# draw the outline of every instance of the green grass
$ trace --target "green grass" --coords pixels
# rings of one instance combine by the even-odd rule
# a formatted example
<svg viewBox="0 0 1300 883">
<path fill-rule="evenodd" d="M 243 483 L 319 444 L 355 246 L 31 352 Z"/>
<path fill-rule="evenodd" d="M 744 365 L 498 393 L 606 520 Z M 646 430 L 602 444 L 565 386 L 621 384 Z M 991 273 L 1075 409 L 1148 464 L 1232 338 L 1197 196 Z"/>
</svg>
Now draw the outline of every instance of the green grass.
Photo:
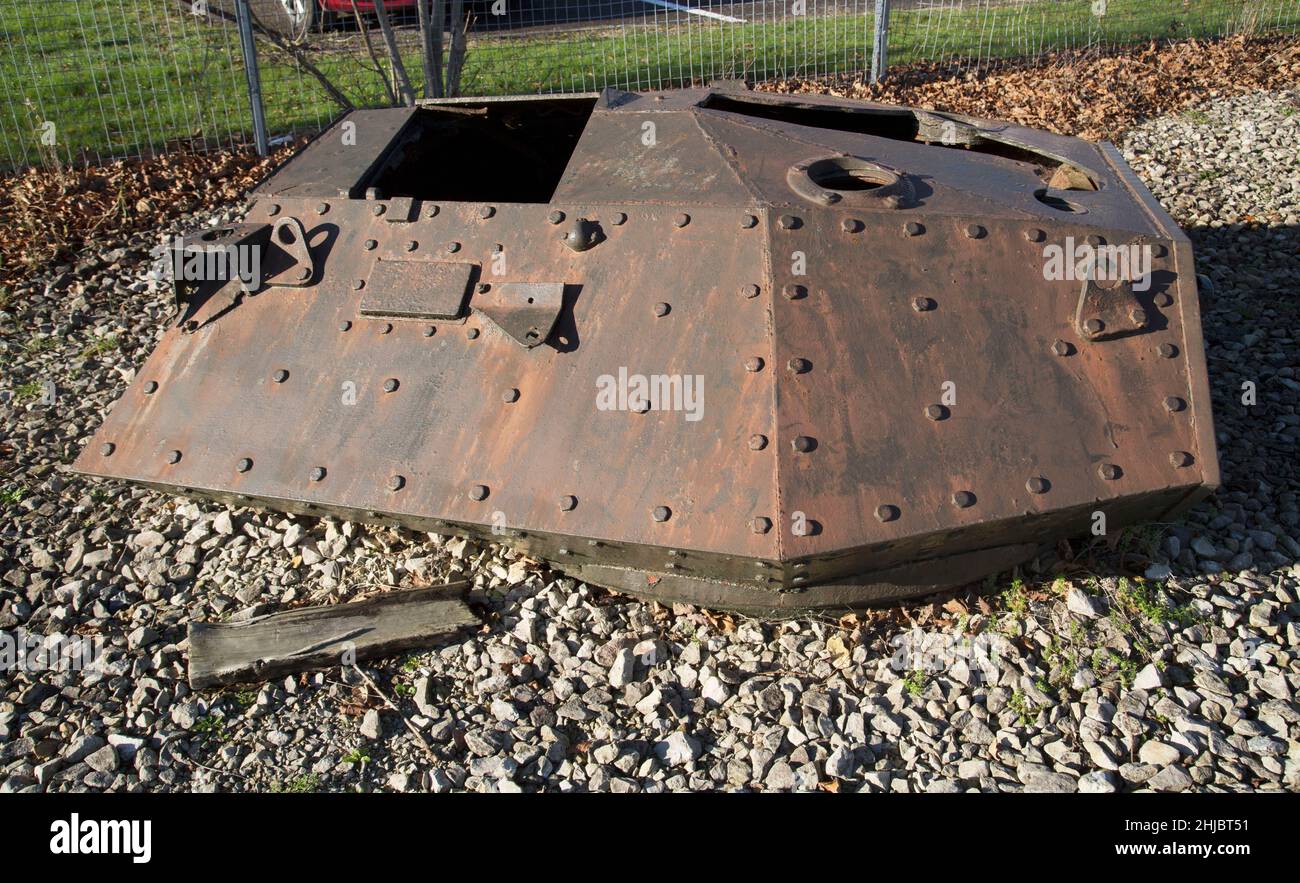
<svg viewBox="0 0 1300 883">
<path fill-rule="evenodd" d="M 213 24 L 189 14 L 173 0 L 125 4 L 118 0 L 90 0 L 52 4 L 45 0 L 12 0 L 0 4 L 0 39 L 7 48 L 0 58 L 0 164 L 147 152 L 180 138 L 215 143 L 248 133 L 249 115 L 237 37 L 231 27 Z M 592 90 L 608 85 L 641 89 L 682 84 L 695 72 L 707 78 L 804 76 L 864 70 L 872 54 L 870 15 L 811 15 L 740 24 L 691 20 L 689 24 L 617 25 L 570 32 L 525 35 L 506 31 L 471 35 L 462 83 L 466 95 Z M 924 10 L 898 8 L 891 17 L 890 64 L 959 57 L 1001 59 L 1078 46 L 1133 44 L 1153 39 L 1219 35 L 1240 30 L 1242 8 L 1258 6 L 1261 27 L 1294 32 L 1300 24 L 1300 4 L 1286 0 L 1110 0 L 1105 18 L 1094 17 L 1090 0 L 1045 0 L 1035 3 Z M 270 44 L 258 43 L 267 121 L 272 133 L 316 129 L 339 112 L 320 86 Z M 360 105 L 383 103 L 378 78 L 360 67 L 365 54 L 355 33 L 334 33 L 324 41 L 343 48 L 313 56 L 318 66 Z M 405 59 L 413 84 L 423 82 L 414 31 L 402 30 L 402 39 L 413 46 Z M 54 145 L 40 143 L 48 121 L 53 123 Z"/>
</svg>

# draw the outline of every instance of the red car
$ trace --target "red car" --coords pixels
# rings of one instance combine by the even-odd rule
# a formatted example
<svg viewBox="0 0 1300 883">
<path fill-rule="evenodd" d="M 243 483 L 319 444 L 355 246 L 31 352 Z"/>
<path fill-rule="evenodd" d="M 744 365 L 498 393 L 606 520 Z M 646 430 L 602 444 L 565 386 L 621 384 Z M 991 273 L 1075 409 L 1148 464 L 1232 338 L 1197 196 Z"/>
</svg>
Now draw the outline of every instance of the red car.
<svg viewBox="0 0 1300 883">
<path fill-rule="evenodd" d="M 288 30 L 295 35 L 301 35 L 312 29 L 331 24 L 339 15 L 353 16 L 353 5 L 351 0 L 276 0 L 288 22 Z M 416 0 L 384 0 L 385 10 L 391 14 L 400 12 L 405 15 L 408 9 L 413 15 Z M 363 13 L 373 13 L 375 6 L 374 0 L 356 0 L 356 9 Z"/>
</svg>

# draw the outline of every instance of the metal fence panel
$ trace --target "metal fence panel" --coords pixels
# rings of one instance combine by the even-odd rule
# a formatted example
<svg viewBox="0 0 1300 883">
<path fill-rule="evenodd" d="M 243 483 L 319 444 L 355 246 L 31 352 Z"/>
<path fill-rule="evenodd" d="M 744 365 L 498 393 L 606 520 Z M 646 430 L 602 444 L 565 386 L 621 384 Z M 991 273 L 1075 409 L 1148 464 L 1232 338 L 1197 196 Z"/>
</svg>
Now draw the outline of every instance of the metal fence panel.
<svg viewBox="0 0 1300 883">
<path fill-rule="evenodd" d="M 0 3 L 0 163 L 14 167 L 151 155 L 183 143 L 204 148 L 243 143 L 252 131 L 252 114 L 232 0 L 8 0 Z M 594 91 L 606 86 L 653 89 L 726 78 L 761 80 L 867 74 L 871 70 L 877 0 L 443 0 L 447 14 L 458 4 L 469 21 L 460 93 L 473 95 Z M 962 71 L 988 70 L 1010 62 L 1036 61 L 1058 50 L 1100 50 L 1161 38 L 1212 37 L 1238 33 L 1296 33 L 1300 25 L 1300 0 L 890 0 L 886 54 L 891 68 L 923 61 Z M 377 106 L 393 101 L 391 67 L 370 0 L 331 0 L 263 0 L 248 0 L 256 27 L 265 117 L 272 136 L 317 131 L 341 111 L 322 78 L 356 106 Z M 412 0 L 386 0 L 400 54 L 417 95 L 424 90 L 421 42 Z"/>
</svg>

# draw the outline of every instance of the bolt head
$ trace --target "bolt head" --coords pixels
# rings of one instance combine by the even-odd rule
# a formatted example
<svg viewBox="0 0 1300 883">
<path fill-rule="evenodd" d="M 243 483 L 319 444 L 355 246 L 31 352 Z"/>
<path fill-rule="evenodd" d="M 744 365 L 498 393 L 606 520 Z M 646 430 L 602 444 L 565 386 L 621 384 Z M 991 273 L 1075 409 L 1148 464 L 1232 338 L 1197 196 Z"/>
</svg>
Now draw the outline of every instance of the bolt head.
<svg viewBox="0 0 1300 883">
<path fill-rule="evenodd" d="M 329 208 L 330 208 L 329 203 L 323 202 L 317 204 L 316 209 L 317 213 L 322 215 L 328 212 Z M 277 210 L 273 214 L 279 212 L 279 205 L 273 207 Z"/>
<path fill-rule="evenodd" d="M 1153 298 L 1156 305 L 1163 308 L 1167 308 L 1173 304 L 1173 296 L 1167 292 L 1160 292 Z"/>
<path fill-rule="evenodd" d="M 237 463 L 236 467 L 238 472 L 243 473 L 250 471 L 253 465 L 253 462 L 251 458 L 241 458 Z"/>
<path fill-rule="evenodd" d="M 1052 346 L 1052 351 L 1055 355 L 1063 357 L 1069 355 L 1071 350 L 1070 344 L 1063 340 L 1057 339 Z"/>
<path fill-rule="evenodd" d="M 401 490 L 404 486 L 406 482 L 405 477 L 399 474 L 395 474 L 389 478 L 387 485 L 388 490 L 395 492 Z"/>
<path fill-rule="evenodd" d="M 305 280 L 311 277 L 311 273 L 310 269 L 306 267 L 301 267 L 297 272 L 297 278 L 301 280 Z"/>
<path fill-rule="evenodd" d="M 669 304 L 665 302 L 660 302 L 655 304 L 654 311 L 655 316 L 660 317 L 667 316 L 671 309 Z"/>
<path fill-rule="evenodd" d="M 405 249 L 409 252 L 415 252 L 418 248 L 418 241 L 414 240 L 408 240 L 405 245 Z"/>
<path fill-rule="evenodd" d="M 377 246 L 377 241 L 373 239 L 367 239 L 363 244 L 363 248 L 366 250 L 374 250 Z"/>
<path fill-rule="evenodd" d="M 495 208 L 491 206 L 483 206 L 479 211 L 479 217 L 486 220 L 494 216 L 495 212 Z"/>
<path fill-rule="evenodd" d="M 935 301 L 928 297 L 915 297 L 912 302 L 912 308 L 917 312 L 923 312 L 932 311 L 937 305 Z"/>
<path fill-rule="evenodd" d="M 461 248 L 461 243 L 454 241 L 447 243 L 446 250 L 450 253 L 455 253 L 459 252 Z"/>
<path fill-rule="evenodd" d="M 952 501 L 955 506 L 959 508 L 968 508 L 974 505 L 976 501 L 975 495 L 969 491 L 957 491 L 952 496 Z"/>
<path fill-rule="evenodd" d="M 666 522 L 671 516 L 671 510 L 665 506 L 658 506 L 653 509 L 651 514 L 654 521 L 659 522 Z"/>
<path fill-rule="evenodd" d="M 1177 355 L 1177 347 L 1169 343 L 1163 343 L 1157 349 L 1157 353 L 1163 358 L 1172 358 Z"/>
<path fill-rule="evenodd" d="M 516 388 L 511 388 L 503 392 L 502 397 L 503 402 L 508 403 L 516 402 L 520 397 L 520 391 Z"/>
<path fill-rule="evenodd" d="M 357 279 L 353 281 L 352 286 L 353 290 L 362 290 L 365 286 L 365 279 Z"/>
<path fill-rule="evenodd" d="M 1098 470 L 1098 474 L 1105 480 L 1115 480 L 1119 478 L 1121 474 L 1121 469 L 1116 465 L 1112 463 L 1104 463 L 1099 465 Z"/>
<path fill-rule="evenodd" d="M 790 215 L 783 215 L 779 218 L 778 223 L 781 229 L 788 230 L 794 229 L 799 226 L 800 221 L 797 217 Z"/>
<path fill-rule="evenodd" d="M 949 409 L 941 404 L 931 404 L 926 406 L 925 411 L 925 416 L 932 421 L 938 421 L 946 419 L 949 415 Z"/>
<path fill-rule="evenodd" d="M 1050 487 L 1050 483 L 1044 478 L 1039 476 L 1035 476 L 1028 479 L 1026 483 L 1027 490 L 1034 494 L 1041 494 L 1047 492 Z"/>
<path fill-rule="evenodd" d="M 841 229 L 847 233 L 855 233 L 863 228 L 862 222 L 853 218 L 846 218 L 841 221 Z"/>
<path fill-rule="evenodd" d="M 430 325 L 424 328 L 422 333 L 424 337 L 433 337 L 436 332 L 436 326 Z"/>
<path fill-rule="evenodd" d="M 759 534 L 766 534 L 772 529 L 772 520 L 764 516 L 760 516 L 754 518 L 751 522 L 751 528 L 754 533 Z"/>
<path fill-rule="evenodd" d="M 917 236 L 922 234 L 925 232 L 925 228 L 921 223 L 914 221 L 909 221 L 904 226 L 904 231 L 907 236 Z"/>
<path fill-rule="evenodd" d="M 144 386 L 144 392 L 147 394 L 152 394 L 156 392 L 158 388 L 158 382 L 150 380 Z"/>
<path fill-rule="evenodd" d="M 750 357 L 745 361 L 744 365 L 746 372 L 754 373 L 762 370 L 765 361 L 760 357 Z"/>
<path fill-rule="evenodd" d="M 284 369 L 280 369 L 275 371 L 272 377 L 273 381 L 277 383 L 283 383 L 289 378 L 289 372 Z"/>
<path fill-rule="evenodd" d="M 742 287 L 742 293 L 744 297 L 752 299 L 757 297 L 760 292 L 760 287 L 756 284 L 749 284 Z"/>
<path fill-rule="evenodd" d="M 1182 411 L 1186 405 L 1185 401 L 1181 398 L 1174 396 L 1165 397 L 1163 404 L 1167 412 L 1173 413 Z"/>
<path fill-rule="evenodd" d="M 553 210 L 547 215 L 547 220 L 553 225 L 561 223 L 564 220 L 565 216 L 564 212 L 557 210 Z"/>
<path fill-rule="evenodd" d="M 479 337 L 480 333 L 479 328 L 470 328 L 466 331 L 466 335 L 468 339 L 473 340 Z"/>
<path fill-rule="evenodd" d="M 1135 308 L 1130 311 L 1129 317 L 1133 324 L 1141 327 L 1147 325 L 1147 315 L 1144 309 Z"/>
<path fill-rule="evenodd" d="M 352 325 L 351 321 L 346 320 L 339 323 L 339 331 L 344 332 L 349 331 Z"/>
<path fill-rule="evenodd" d="M 178 450 L 173 450 L 168 453 L 166 458 L 168 463 L 173 464 L 178 463 L 182 458 L 182 453 Z"/>
<path fill-rule="evenodd" d="M 674 218 L 673 223 L 677 228 L 682 228 L 688 225 L 691 219 L 689 214 L 683 213 L 679 213 Z"/>
<path fill-rule="evenodd" d="M 976 224 L 970 224 L 965 229 L 965 234 L 968 238 L 975 239 L 979 239 L 984 237 L 986 233 L 985 229 L 982 225 Z"/>
<path fill-rule="evenodd" d="M 571 511 L 576 508 L 577 502 L 578 502 L 576 496 L 572 495 L 563 495 L 559 501 L 559 506 L 562 511 Z"/>
<path fill-rule="evenodd" d="M 755 451 L 763 450 L 767 446 L 768 440 L 766 436 L 761 434 L 755 434 L 750 436 L 748 444 L 750 450 Z"/>
<path fill-rule="evenodd" d="M 890 504 L 882 504 L 875 509 L 875 516 L 877 520 L 883 523 L 891 522 L 896 520 L 902 515 L 898 506 Z"/>
<path fill-rule="evenodd" d="M 758 221 L 757 217 L 751 214 L 746 214 L 741 221 L 741 227 L 744 229 L 752 229 L 757 225 Z"/>
<path fill-rule="evenodd" d="M 388 393 L 391 393 L 397 390 L 400 384 L 396 378 L 390 378 L 385 380 L 383 386 L 383 390 Z"/>
<path fill-rule="evenodd" d="M 812 451 L 815 446 L 815 441 L 810 437 L 801 435 L 795 437 L 792 441 L 792 446 L 795 451 L 801 453 L 806 453 Z"/>
<path fill-rule="evenodd" d="M 622 212 L 614 212 L 611 218 L 611 224 L 614 226 L 620 226 L 626 223 L 628 217 L 626 213 Z"/>
<path fill-rule="evenodd" d="M 1096 318 L 1091 318 L 1084 321 L 1084 329 L 1088 334 L 1093 335 L 1099 334 L 1104 330 L 1105 326 L 1101 320 Z"/>
<path fill-rule="evenodd" d="M 380 216 L 384 214 L 387 208 L 382 204 L 377 204 L 372 207 L 372 213 L 376 216 Z"/>
<path fill-rule="evenodd" d="M 317 466 L 312 469 L 309 474 L 310 480 L 314 482 L 318 482 L 324 479 L 327 473 L 325 467 Z"/>
<path fill-rule="evenodd" d="M 485 500 L 489 494 L 489 489 L 486 485 L 476 484 L 471 487 L 469 491 L 469 495 L 472 500 L 477 501 Z"/>
<path fill-rule="evenodd" d="M 1183 451 L 1175 451 L 1170 454 L 1169 459 L 1172 465 L 1176 467 L 1185 467 L 1191 465 L 1193 461 L 1193 457 L 1189 452 Z"/>
<path fill-rule="evenodd" d="M 788 284 L 783 286 L 782 293 L 784 297 L 790 300 L 800 299 L 806 296 L 807 292 L 804 286 L 796 284 Z"/>
<path fill-rule="evenodd" d="M 1045 233 L 1043 230 L 1036 228 L 1032 228 L 1024 231 L 1024 238 L 1030 242 L 1042 242 L 1045 238 Z"/>
<path fill-rule="evenodd" d="M 115 444 L 107 442 L 100 446 L 100 452 L 101 456 L 107 457 L 112 455 L 115 452 L 116 448 Z"/>
<path fill-rule="evenodd" d="M 810 361 L 804 358 L 797 357 L 790 359 L 788 366 L 792 372 L 799 374 L 806 373 L 811 370 L 812 365 Z"/>
</svg>

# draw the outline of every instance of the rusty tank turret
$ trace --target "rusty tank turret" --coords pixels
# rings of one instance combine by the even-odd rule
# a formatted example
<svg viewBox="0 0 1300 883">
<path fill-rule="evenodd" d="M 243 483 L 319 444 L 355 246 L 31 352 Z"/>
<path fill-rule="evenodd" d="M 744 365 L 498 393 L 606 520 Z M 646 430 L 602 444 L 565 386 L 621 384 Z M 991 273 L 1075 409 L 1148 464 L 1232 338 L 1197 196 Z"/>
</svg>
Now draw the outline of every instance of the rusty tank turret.
<svg viewBox="0 0 1300 883">
<path fill-rule="evenodd" d="M 1012 567 L 1058 538 L 1173 516 L 1215 487 L 1218 469 L 1190 243 L 1111 147 L 969 117 L 825 98 L 757 94 L 726 87 L 648 94 L 462 100 L 348 114 L 254 190 L 245 222 L 174 242 L 178 318 L 75 464 L 78 471 L 228 503 L 391 524 L 503 542 L 588 582 L 657 598 L 766 615 L 844 607 L 935 592 Z"/>
</svg>

